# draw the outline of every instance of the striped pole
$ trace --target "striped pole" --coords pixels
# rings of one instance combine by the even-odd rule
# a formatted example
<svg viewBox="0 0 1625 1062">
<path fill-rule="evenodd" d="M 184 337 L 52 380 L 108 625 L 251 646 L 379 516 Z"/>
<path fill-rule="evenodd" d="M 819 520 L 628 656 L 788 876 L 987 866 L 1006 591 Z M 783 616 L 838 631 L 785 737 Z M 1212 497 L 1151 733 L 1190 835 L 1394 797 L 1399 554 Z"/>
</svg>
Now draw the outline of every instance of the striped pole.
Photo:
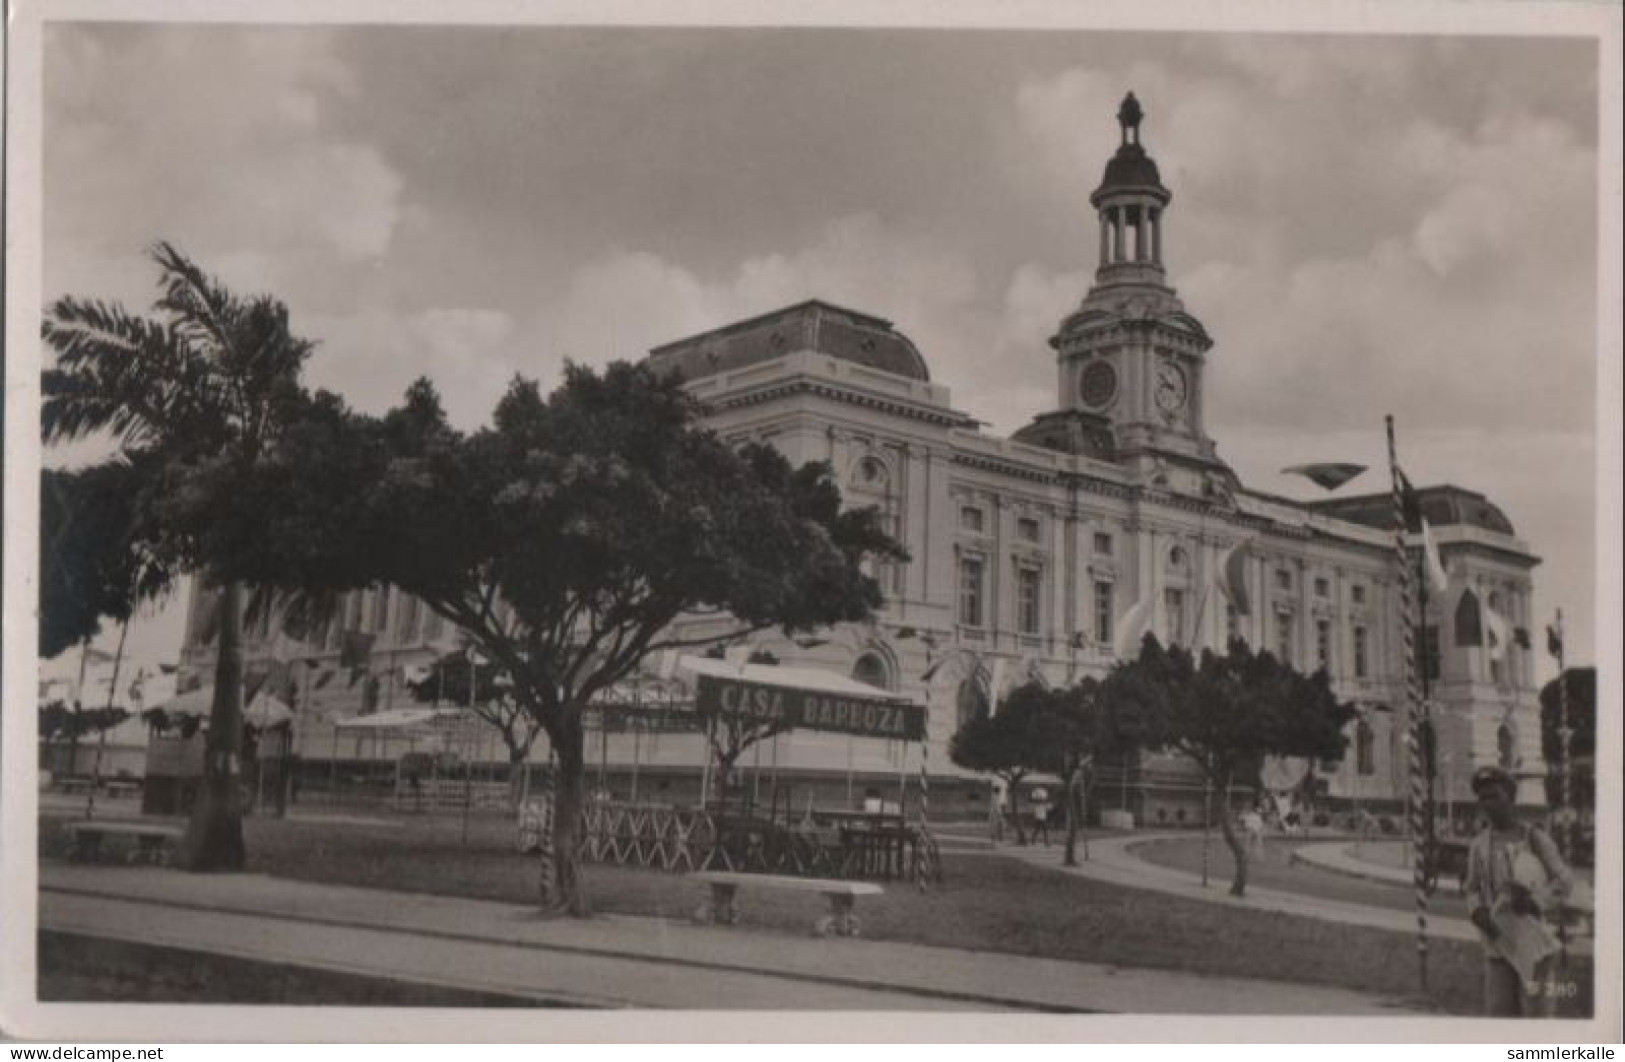
<svg viewBox="0 0 1625 1062">
<path fill-rule="evenodd" d="M 550 750 L 550 767 L 541 796 L 541 820 L 539 844 L 540 892 L 544 904 L 553 902 L 556 894 L 555 841 L 554 837 L 555 815 L 555 772 L 552 768 L 552 755 Z"/>
<path fill-rule="evenodd" d="M 924 845 L 929 829 L 929 708 L 925 720 L 925 732 L 921 735 L 920 794 L 918 807 L 921 838 L 919 844 Z M 926 861 L 921 850 L 917 847 L 915 860 L 916 884 L 920 891 L 925 891 L 927 887 L 927 872 Z"/>
<path fill-rule="evenodd" d="M 1408 826 L 1412 848 L 1413 877 L 1417 923 L 1417 945 L 1420 985 L 1424 993 L 1428 988 L 1427 921 L 1428 917 L 1427 856 L 1422 847 L 1425 842 L 1426 772 L 1421 738 L 1422 702 L 1418 681 L 1416 637 L 1408 551 L 1404 480 L 1397 460 L 1393 416 L 1385 417 L 1391 472 L 1395 521 L 1396 583 L 1404 660 L 1402 671 L 1405 677 L 1410 771 Z"/>
</svg>

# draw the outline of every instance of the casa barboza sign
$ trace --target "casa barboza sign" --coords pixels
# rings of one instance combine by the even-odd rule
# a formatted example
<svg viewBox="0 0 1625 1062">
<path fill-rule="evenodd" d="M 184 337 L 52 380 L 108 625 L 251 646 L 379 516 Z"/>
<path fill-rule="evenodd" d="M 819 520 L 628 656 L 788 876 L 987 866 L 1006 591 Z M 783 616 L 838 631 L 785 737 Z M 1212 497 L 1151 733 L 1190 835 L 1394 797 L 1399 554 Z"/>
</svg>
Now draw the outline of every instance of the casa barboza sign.
<svg viewBox="0 0 1625 1062">
<path fill-rule="evenodd" d="M 895 740 L 919 740 L 925 737 L 925 707 L 882 697 L 871 698 L 796 687 L 771 685 L 701 674 L 697 679 L 696 710 L 703 717 L 717 716 L 743 719 L 765 725 L 777 724 L 786 729 L 808 729 Z"/>
</svg>

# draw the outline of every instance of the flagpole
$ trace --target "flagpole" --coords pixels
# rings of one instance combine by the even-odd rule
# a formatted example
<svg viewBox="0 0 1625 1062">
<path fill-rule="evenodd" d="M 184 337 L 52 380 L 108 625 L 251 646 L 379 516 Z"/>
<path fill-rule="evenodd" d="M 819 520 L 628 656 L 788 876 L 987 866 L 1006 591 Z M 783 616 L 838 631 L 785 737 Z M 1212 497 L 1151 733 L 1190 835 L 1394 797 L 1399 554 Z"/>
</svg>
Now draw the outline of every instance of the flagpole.
<svg viewBox="0 0 1625 1062">
<path fill-rule="evenodd" d="M 1574 801 L 1571 756 L 1572 729 L 1564 658 L 1565 648 L 1561 609 L 1557 609 L 1554 629 L 1557 636 L 1556 646 L 1557 676 L 1560 707 L 1559 752 L 1560 802 L 1563 825 L 1560 833 L 1563 857 L 1572 863 L 1574 856 L 1574 837 L 1579 813 Z"/>
<path fill-rule="evenodd" d="M 1425 838 L 1423 825 L 1424 777 L 1420 732 L 1422 709 L 1418 679 L 1416 635 L 1410 584 L 1405 497 L 1402 473 L 1398 465 L 1393 416 L 1387 415 L 1385 421 L 1392 485 L 1395 525 L 1395 547 L 1397 563 L 1397 590 L 1405 664 L 1402 668 L 1409 712 L 1410 774 L 1408 823 L 1413 849 L 1413 878 L 1417 924 L 1417 949 L 1420 985 L 1424 993 L 1428 988 L 1428 956 L 1427 933 L 1428 900 L 1425 861 L 1416 846 Z"/>
</svg>

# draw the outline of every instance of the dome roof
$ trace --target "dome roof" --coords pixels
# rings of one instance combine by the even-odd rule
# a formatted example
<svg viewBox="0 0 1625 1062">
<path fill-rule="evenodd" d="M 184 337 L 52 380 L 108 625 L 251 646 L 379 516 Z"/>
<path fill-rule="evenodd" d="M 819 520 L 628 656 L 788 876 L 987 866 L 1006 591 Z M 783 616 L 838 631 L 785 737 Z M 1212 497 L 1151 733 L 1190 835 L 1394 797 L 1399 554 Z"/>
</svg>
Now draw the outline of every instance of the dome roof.
<svg viewBox="0 0 1625 1062">
<path fill-rule="evenodd" d="M 774 360 L 798 352 L 817 352 L 898 376 L 924 382 L 930 379 L 927 365 L 915 345 L 886 320 L 815 299 L 651 349 L 648 363 L 659 372 L 675 370 L 685 379 L 692 380 Z"/>
<path fill-rule="evenodd" d="M 1139 144 L 1123 144 L 1108 162 L 1101 184 L 1095 195 L 1119 189 L 1141 189 L 1152 188 L 1166 191 L 1161 184 L 1158 166 Z"/>
<path fill-rule="evenodd" d="M 1516 534 L 1512 524 L 1501 508 L 1479 493 L 1450 485 L 1419 488 L 1416 493 L 1422 515 L 1432 527 L 1467 526 L 1510 536 Z M 1390 531 L 1395 524 L 1392 493 L 1381 493 L 1312 502 L 1307 507 L 1326 514 Z"/>
</svg>

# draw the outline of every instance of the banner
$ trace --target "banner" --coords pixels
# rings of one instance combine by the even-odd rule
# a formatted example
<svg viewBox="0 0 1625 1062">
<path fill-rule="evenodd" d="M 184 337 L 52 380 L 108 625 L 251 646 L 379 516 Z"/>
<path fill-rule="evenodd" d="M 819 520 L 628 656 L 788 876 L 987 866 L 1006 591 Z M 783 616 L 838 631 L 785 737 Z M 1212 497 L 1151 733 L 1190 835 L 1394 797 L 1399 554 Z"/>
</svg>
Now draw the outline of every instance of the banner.
<svg viewBox="0 0 1625 1062">
<path fill-rule="evenodd" d="M 925 707 L 895 700 L 871 699 L 810 689 L 770 685 L 702 674 L 697 677 L 696 712 L 703 717 L 718 716 L 742 718 L 767 724 L 778 723 L 787 728 L 842 733 L 895 740 L 921 740 L 925 735 Z"/>
</svg>

